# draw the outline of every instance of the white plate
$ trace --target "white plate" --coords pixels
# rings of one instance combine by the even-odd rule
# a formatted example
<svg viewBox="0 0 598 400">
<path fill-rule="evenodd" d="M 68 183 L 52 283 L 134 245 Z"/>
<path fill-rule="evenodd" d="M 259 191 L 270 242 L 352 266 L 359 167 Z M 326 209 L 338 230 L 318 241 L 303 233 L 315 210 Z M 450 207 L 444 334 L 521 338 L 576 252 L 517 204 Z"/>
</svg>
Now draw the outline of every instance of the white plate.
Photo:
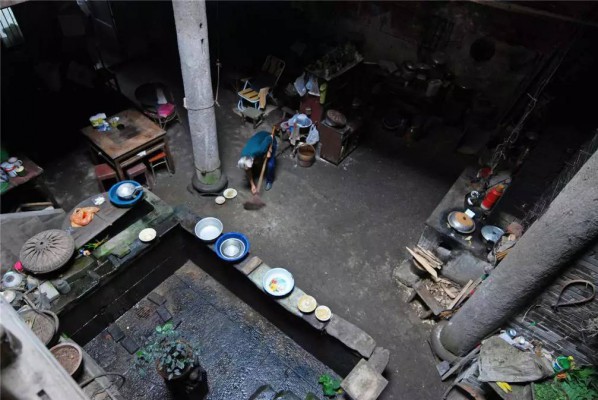
<svg viewBox="0 0 598 400">
<path fill-rule="evenodd" d="M 226 199 L 232 199 L 236 197 L 237 195 L 237 191 L 233 188 L 227 188 L 223 193 L 223 194 Z"/>
<path fill-rule="evenodd" d="M 149 242 L 155 239 L 157 233 L 155 229 L 151 228 L 146 228 L 141 231 L 138 236 L 140 241 L 145 242 Z"/>
<path fill-rule="evenodd" d="M 317 303 L 316 299 L 312 296 L 308 295 L 302 295 L 298 300 L 297 306 L 300 311 L 304 313 L 309 313 L 313 312 L 316 308 L 317 307 Z"/>
<path fill-rule="evenodd" d="M 225 197 L 221 196 L 217 196 L 215 199 L 215 202 L 220 205 L 224 204 L 226 200 Z"/>
<path fill-rule="evenodd" d="M 324 322 L 329 321 L 332 315 L 330 308 L 322 305 L 323 306 L 318 306 L 315 310 L 315 315 L 318 320 L 322 322 Z"/>
<path fill-rule="evenodd" d="M 262 284 L 265 291 L 269 294 L 277 297 L 284 296 L 288 294 L 293 290 L 294 286 L 294 279 L 291 273 L 285 269 L 281 268 L 273 268 L 264 275 Z"/>
</svg>

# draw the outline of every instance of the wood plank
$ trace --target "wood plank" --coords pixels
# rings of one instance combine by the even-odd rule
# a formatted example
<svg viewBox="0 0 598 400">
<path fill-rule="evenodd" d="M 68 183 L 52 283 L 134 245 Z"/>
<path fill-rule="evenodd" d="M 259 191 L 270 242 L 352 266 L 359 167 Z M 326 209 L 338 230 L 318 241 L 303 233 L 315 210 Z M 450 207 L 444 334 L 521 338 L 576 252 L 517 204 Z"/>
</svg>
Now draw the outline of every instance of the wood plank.
<svg viewBox="0 0 598 400">
<path fill-rule="evenodd" d="M 459 300 L 463 297 L 473 283 L 472 279 L 471 281 L 470 279 L 466 285 L 465 285 L 457 296 L 451 303 L 448 308 L 448 310 L 452 310 L 456 305 Z"/>
<path fill-rule="evenodd" d="M 415 285 L 414 289 L 418 295 L 426 305 L 433 313 L 434 315 L 438 315 L 444 311 L 444 307 L 437 301 L 424 285 L 423 285 L 420 280 L 419 284 Z"/>
<path fill-rule="evenodd" d="M 430 251 L 418 245 L 417 248 L 418 248 L 429 256 L 430 256 L 431 259 L 438 263 L 442 265 L 443 263 L 441 260 Z"/>
<path fill-rule="evenodd" d="M 438 275 L 435 269 L 431 266 L 428 263 L 423 257 L 416 253 L 408 247 L 406 247 L 406 248 L 413 257 L 415 259 L 421 264 L 432 277 L 433 280 L 436 281 L 438 280 Z"/>
<path fill-rule="evenodd" d="M 462 358 L 451 367 L 443 376 L 442 374 L 441 380 L 444 381 L 450 376 L 468 363 L 479 353 L 481 346 L 477 345 L 479 346 L 477 347 L 464 357 Z"/>
<path fill-rule="evenodd" d="M 437 269 L 441 269 L 442 264 L 439 262 L 430 257 L 430 255 L 419 248 L 415 248 L 414 251 L 419 254 L 427 260 L 430 265 Z"/>
<path fill-rule="evenodd" d="M 457 303 L 455 307 L 459 306 L 468 296 L 468 294 L 475 290 L 480 283 L 482 282 L 482 278 L 478 278 L 477 280 L 472 283 L 472 284 L 468 289 L 464 296 L 461 297 Z"/>
<path fill-rule="evenodd" d="M 78 204 L 74 209 L 67 213 L 62 226 L 65 231 L 70 232 L 75 242 L 75 247 L 79 248 L 102 233 L 105 229 L 112 225 L 117 220 L 130 210 L 130 208 L 124 208 L 116 207 L 110 203 L 107 193 L 94 195 Z M 70 218 L 75 208 L 95 206 L 92 200 L 99 196 L 103 196 L 105 199 L 104 203 L 96 207 L 100 208 L 100 212 L 96 213 L 92 221 L 86 226 L 79 228 L 75 228 L 71 227 Z"/>
<path fill-rule="evenodd" d="M 414 251 L 415 252 L 419 254 L 425 258 L 432 264 L 441 264 L 432 258 L 431 258 L 428 253 L 425 252 L 421 249 L 417 247 L 413 249 Z"/>
<path fill-rule="evenodd" d="M 456 296 L 457 295 L 453 293 L 444 285 L 446 284 L 440 283 L 440 285 L 449 298 L 454 299 Z"/>
</svg>

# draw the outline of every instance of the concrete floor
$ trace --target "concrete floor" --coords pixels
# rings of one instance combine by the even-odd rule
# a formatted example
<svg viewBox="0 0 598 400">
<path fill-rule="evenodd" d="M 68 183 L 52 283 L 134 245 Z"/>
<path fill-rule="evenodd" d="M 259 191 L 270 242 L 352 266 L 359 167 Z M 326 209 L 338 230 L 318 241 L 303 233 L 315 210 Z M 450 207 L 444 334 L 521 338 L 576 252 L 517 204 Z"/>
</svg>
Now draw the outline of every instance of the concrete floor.
<svg viewBox="0 0 598 400">
<path fill-rule="evenodd" d="M 215 205 L 213 197 L 202 197 L 187 190 L 193 171 L 193 161 L 184 108 L 179 107 L 185 124 L 175 124 L 167 132 L 177 169 L 171 178 L 165 171 L 159 174 L 155 193 L 170 204 L 184 204 L 201 215 L 218 217 L 223 221 L 226 231 L 242 231 L 251 239 L 251 251 L 273 267 L 284 267 L 292 272 L 299 286 L 314 295 L 319 303 L 329 305 L 333 311 L 367 331 L 382 346 L 391 350 L 390 364 L 384 374 L 390 382 L 381 399 L 438 399 L 446 386 L 440 382 L 427 340 L 431 325 L 419 320 L 416 309 L 404 302 L 408 292 L 394 282 L 392 272 L 405 256 L 405 246 L 416 244 L 425 220 L 464 167 L 465 162 L 452 153 L 456 140 L 449 130 L 437 130 L 416 144 L 408 147 L 401 139 L 380 128 L 376 120 L 363 132 L 361 145 L 337 167 L 319 160 L 310 168 L 299 167 L 288 151 L 279 157 L 274 188 L 261 196 L 268 206 L 259 211 L 245 211 L 241 203 L 250 196 L 243 172 L 235 166 L 243 144 L 253 133 L 250 124 L 242 125 L 232 109 L 237 99 L 224 80 L 220 88 L 220 106 L 216 108 L 221 161 L 230 186 L 239 189 L 239 197 L 221 206 Z M 56 196 L 66 210 L 98 190 L 91 162 L 82 142 L 80 149 L 46 168 L 48 181 Z M 175 66 L 156 68 L 160 63 L 137 62 L 123 67 L 118 71 L 123 92 L 131 98 L 135 86 L 156 79 L 170 85 L 181 104 L 183 94 L 179 71 Z M 269 130 L 272 123 L 278 122 L 279 112 L 274 112 L 260 129 Z"/>
</svg>

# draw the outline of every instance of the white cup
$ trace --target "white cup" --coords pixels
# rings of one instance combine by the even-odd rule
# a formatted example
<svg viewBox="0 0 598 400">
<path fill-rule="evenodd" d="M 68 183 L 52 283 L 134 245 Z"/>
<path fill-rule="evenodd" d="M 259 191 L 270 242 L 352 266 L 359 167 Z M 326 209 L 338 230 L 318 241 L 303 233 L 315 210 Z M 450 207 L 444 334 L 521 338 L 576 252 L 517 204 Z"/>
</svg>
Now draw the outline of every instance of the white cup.
<svg viewBox="0 0 598 400">
<path fill-rule="evenodd" d="M 14 166 L 15 168 L 18 167 L 22 166 L 23 164 L 22 160 L 20 160 L 16 157 L 10 157 L 8 160 L 8 162 Z"/>
</svg>

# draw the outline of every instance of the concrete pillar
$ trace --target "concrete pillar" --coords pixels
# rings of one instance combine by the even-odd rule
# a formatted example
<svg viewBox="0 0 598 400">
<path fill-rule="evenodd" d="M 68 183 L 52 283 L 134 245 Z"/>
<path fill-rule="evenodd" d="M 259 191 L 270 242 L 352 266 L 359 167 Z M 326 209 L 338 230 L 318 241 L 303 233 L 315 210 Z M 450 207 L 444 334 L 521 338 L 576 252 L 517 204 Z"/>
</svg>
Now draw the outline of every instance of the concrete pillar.
<svg viewBox="0 0 598 400">
<path fill-rule="evenodd" d="M 450 358 L 450 354 L 461 356 L 473 349 L 483 338 L 500 327 L 515 313 L 531 302 L 561 271 L 577 255 L 598 237 L 598 152 L 595 152 L 555 199 L 544 214 L 527 231 L 508 255 L 449 322 L 437 325 L 432 335 L 432 341 L 438 355 L 443 358 Z"/>
<path fill-rule="evenodd" d="M 219 154 L 210 66 L 210 60 L 208 38 L 208 29 L 205 0 L 172 0 L 177 34 L 178 45 L 188 113 L 189 126 L 193 149 L 195 171 L 192 181 L 194 188 L 201 192 L 211 193 L 221 191 L 227 184 L 226 176 L 222 174 Z"/>
</svg>

